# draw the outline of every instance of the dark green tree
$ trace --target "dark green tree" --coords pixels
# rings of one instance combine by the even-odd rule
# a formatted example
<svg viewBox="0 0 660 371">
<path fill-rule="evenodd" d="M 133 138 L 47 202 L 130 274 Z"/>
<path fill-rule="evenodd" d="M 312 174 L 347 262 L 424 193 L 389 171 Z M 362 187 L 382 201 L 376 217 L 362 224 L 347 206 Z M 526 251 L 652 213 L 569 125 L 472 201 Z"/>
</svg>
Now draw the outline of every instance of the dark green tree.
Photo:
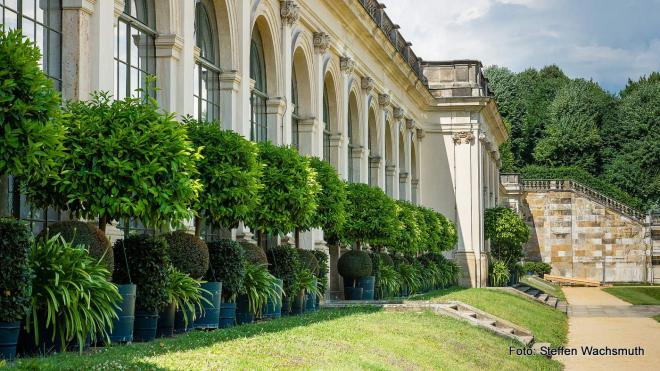
<svg viewBox="0 0 660 371">
<path fill-rule="evenodd" d="M 392 199 L 384 193 L 381 189 L 364 184 L 349 184 L 347 187 L 346 221 L 340 233 L 339 239 L 344 242 L 355 243 L 358 251 L 364 243 L 369 243 L 377 246 L 381 246 L 392 240 L 392 235 L 397 229 L 398 220 L 397 217 L 396 205 Z"/>
<path fill-rule="evenodd" d="M 323 229 L 325 233 L 332 235 L 336 235 L 343 225 L 346 219 L 346 183 L 340 179 L 335 169 L 331 164 L 316 157 L 310 158 L 310 166 L 315 170 L 317 181 L 321 189 L 317 197 L 318 206 L 315 214 L 312 220 L 312 226 Z"/>
</svg>

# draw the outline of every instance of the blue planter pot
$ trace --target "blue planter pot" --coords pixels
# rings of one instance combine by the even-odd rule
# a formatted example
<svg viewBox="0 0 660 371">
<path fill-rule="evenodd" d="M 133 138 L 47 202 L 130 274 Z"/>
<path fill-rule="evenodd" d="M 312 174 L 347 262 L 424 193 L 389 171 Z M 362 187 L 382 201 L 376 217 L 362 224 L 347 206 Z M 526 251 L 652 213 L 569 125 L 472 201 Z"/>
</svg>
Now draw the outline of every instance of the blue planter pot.
<svg viewBox="0 0 660 371">
<path fill-rule="evenodd" d="M 221 303 L 220 309 L 219 326 L 221 328 L 228 328 L 233 327 L 236 323 L 236 311 L 237 307 L 236 303 Z"/>
<path fill-rule="evenodd" d="M 289 298 L 285 296 L 282 297 L 281 314 L 282 316 L 286 316 L 290 315 L 291 309 L 291 307 L 290 298 Z"/>
<path fill-rule="evenodd" d="M 20 331 L 20 327 L 21 323 L 19 320 L 15 322 L 0 322 L 0 359 L 11 360 L 15 358 L 16 354 L 18 339 Z"/>
<path fill-rule="evenodd" d="M 305 307 L 306 297 L 304 291 L 301 291 L 299 294 L 294 297 L 291 309 L 291 314 L 294 315 L 299 315 L 304 313 Z"/>
<path fill-rule="evenodd" d="M 254 315 L 249 310 L 249 301 L 247 295 L 241 295 L 237 298 L 236 309 L 236 322 L 239 324 L 249 324 L 254 322 Z"/>
<path fill-rule="evenodd" d="M 265 307 L 263 311 L 263 317 L 266 319 L 271 319 L 280 318 L 282 314 L 282 302 L 281 297 L 279 301 L 269 298 Z M 278 283 L 281 288 L 283 284 L 283 280 L 278 279 Z"/>
<path fill-rule="evenodd" d="M 363 290 L 363 288 L 359 287 L 353 287 L 349 286 L 344 288 L 344 293 L 346 301 L 347 300 L 362 300 Z"/>
<path fill-rule="evenodd" d="M 194 323 L 194 327 L 198 329 L 217 329 L 219 326 L 220 311 L 222 287 L 222 282 L 206 282 L 201 285 L 202 288 L 210 292 L 210 294 L 204 294 L 204 296 L 211 304 L 203 302 L 204 313 L 197 318 Z"/>
<path fill-rule="evenodd" d="M 183 315 L 182 309 L 177 309 L 175 313 L 174 322 L 174 333 L 176 334 L 185 333 L 194 329 L 194 324 L 192 319 L 194 314 L 193 312 L 186 309 L 186 316 L 188 320 L 187 325 Z"/>
<path fill-rule="evenodd" d="M 357 280 L 357 287 L 361 288 L 363 289 L 362 296 L 362 300 L 374 300 L 374 294 L 375 276 L 367 276 L 369 277 L 364 277 Z"/>
<path fill-rule="evenodd" d="M 317 310 L 316 301 L 316 295 L 312 293 L 306 293 L 305 296 L 306 296 L 305 305 L 305 312 L 313 312 Z"/>
<path fill-rule="evenodd" d="M 133 341 L 133 332 L 135 316 L 135 308 L 136 290 L 137 286 L 133 284 L 118 285 L 118 291 L 122 298 L 119 309 L 117 311 L 118 318 L 113 321 L 113 330 L 109 334 L 110 341 L 113 343 L 125 343 Z"/>
<path fill-rule="evenodd" d="M 141 342 L 148 342 L 154 340 L 156 336 L 158 324 L 159 315 L 157 311 L 152 312 L 144 311 L 136 311 L 135 316 L 133 336 L 134 341 Z"/>
<path fill-rule="evenodd" d="M 174 332 L 175 317 L 176 311 L 176 307 L 174 303 L 172 303 L 165 307 L 159 314 L 157 329 L 157 337 L 169 337 L 173 336 Z"/>
</svg>

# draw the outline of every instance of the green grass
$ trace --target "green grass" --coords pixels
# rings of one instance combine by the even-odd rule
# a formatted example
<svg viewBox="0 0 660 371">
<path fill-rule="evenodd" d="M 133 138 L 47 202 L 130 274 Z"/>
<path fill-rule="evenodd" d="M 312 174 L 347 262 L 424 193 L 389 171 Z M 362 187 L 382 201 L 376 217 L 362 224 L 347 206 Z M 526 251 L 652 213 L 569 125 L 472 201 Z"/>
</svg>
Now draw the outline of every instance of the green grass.
<svg viewBox="0 0 660 371">
<path fill-rule="evenodd" d="M 657 322 L 660 322 L 660 315 L 658 315 L 651 318 L 655 319 Z"/>
<path fill-rule="evenodd" d="M 616 282 L 611 284 L 614 286 L 659 286 L 655 284 L 647 282 Z"/>
<path fill-rule="evenodd" d="M 483 289 L 469 289 L 451 288 L 453 289 L 440 290 L 416 297 L 415 299 L 422 300 L 443 301 L 458 300 L 518 325 L 531 331 L 535 337 L 537 342 L 547 342 L 555 346 L 559 346 L 565 344 L 567 340 L 568 322 L 567 316 L 563 313 L 543 304 L 501 290 Z"/>
<path fill-rule="evenodd" d="M 624 287 L 620 286 L 616 287 L 605 288 L 602 290 L 634 305 L 660 305 L 660 287 Z"/>
<path fill-rule="evenodd" d="M 378 308 L 362 308 L 324 310 L 311 314 L 210 332 L 196 332 L 150 343 L 111 347 L 80 356 L 74 353 L 61 354 L 50 357 L 19 360 L 11 366 L 21 369 L 83 370 L 88 369 L 330 369 L 370 369 L 374 370 L 393 369 L 501 370 L 538 369 L 562 369 L 559 363 L 540 356 L 509 356 L 509 347 L 519 345 L 463 322 L 430 313 L 385 313 Z"/>
<path fill-rule="evenodd" d="M 520 278 L 520 282 L 531 287 L 544 291 L 546 293 L 556 297 L 561 300 L 566 301 L 564 294 L 560 286 L 556 284 L 542 279 L 536 276 L 524 276 Z"/>
</svg>

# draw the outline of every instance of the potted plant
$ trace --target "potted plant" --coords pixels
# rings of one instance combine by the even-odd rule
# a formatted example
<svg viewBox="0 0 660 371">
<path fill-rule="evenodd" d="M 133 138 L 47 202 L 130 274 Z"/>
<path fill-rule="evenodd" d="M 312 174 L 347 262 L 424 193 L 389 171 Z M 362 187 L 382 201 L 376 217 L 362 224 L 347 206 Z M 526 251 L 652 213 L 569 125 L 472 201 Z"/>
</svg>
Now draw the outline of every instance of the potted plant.
<svg viewBox="0 0 660 371">
<path fill-rule="evenodd" d="M 305 291 L 305 311 L 314 311 L 317 309 L 316 304 L 317 298 L 320 294 L 320 291 L 318 287 L 318 283 L 319 263 L 313 251 L 309 250 L 298 249 L 297 250 L 301 266 L 311 273 L 312 277 L 312 282 L 308 285 L 306 281 L 302 286 Z M 305 279 L 308 277 L 300 277 Z"/>
<path fill-rule="evenodd" d="M 21 321 L 30 310 L 31 272 L 29 257 L 31 235 L 26 225 L 13 219 L 7 218 L 0 218 L 0 261 L 4 264 L 0 272 L 0 310 L 0 359 L 13 359 L 16 354 L 16 349 Z"/>
<path fill-rule="evenodd" d="M 246 260 L 244 249 L 238 242 L 228 239 L 224 239 L 208 243 L 210 259 L 209 272 L 206 274 L 214 276 L 219 280 L 223 282 L 222 293 L 222 301 L 220 309 L 220 320 L 219 327 L 223 328 L 232 327 L 236 321 L 236 300 L 239 293 L 243 291 L 243 283 L 245 274 Z"/>
<path fill-rule="evenodd" d="M 401 278 L 398 272 L 393 265 L 385 263 L 385 260 L 381 260 L 379 270 L 379 283 L 378 288 L 379 292 L 378 296 L 382 299 L 398 296 L 401 290 Z"/>
<path fill-rule="evenodd" d="M 316 306 L 318 309 L 320 306 L 320 299 L 325 296 L 327 291 L 329 287 L 329 278 L 328 280 L 329 272 L 329 257 L 327 253 L 323 251 L 318 250 L 314 250 L 313 252 L 318 261 L 319 269 L 317 276 L 320 296 L 317 297 Z"/>
<path fill-rule="evenodd" d="M 291 310 L 292 300 L 298 296 L 300 291 L 296 284 L 296 274 L 301 264 L 296 249 L 289 246 L 277 246 L 267 250 L 267 255 L 269 264 L 268 268 L 274 276 L 282 280 L 283 293 L 286 298 L 282 298 L 282 307 L 281 311 L 283 315 L 287 315 Z"/>
<path fill-rule="evenodd" d="M 116 310 L 121 299 L 116 286 L 107 280 L 109 273 L 102 262 L 91 257 L 85 250 L 66 241 L 58 234 L 46 240 L 37 241 L 31 246 L 29 259 L 33 275 L 31 299 L 31 310 L 26 319 L 26 329 L 42 353 L 48 353 L 52 350 L 61 351 L 66 350 L 70 344 L 76 344 L 80 352 L 91 339 L 106 338 L 116 316 Z"/>
<path fill-rule="evenodd" d="M 159 312 L 168 302 L 167 292 L 168 280 L 168 270 L 171 263 L 169 258 L 167 242 L 161 237 L 146 235 L 131 235 L 126 238 L 118 241 L 114 244 L 115 258 L 115 270 L 113 276 L 113 281 L 119 284 L 134 282 L 137 286 L 133 340 L 138 341 L 152 341 L 156 335 Z"/>
<path fill-rule="evenodd" d="M 173 266 L 170 266 L 168 270 L 167 288 L 166 288 L 168 304 L 164 308 L 159 314 L 157 333 L 157 337 L 169 337 L 174 334 L 177 309 L 181 313 L 183 325 L 183 328 L 187 328 L 189 323 L 194 321 L 197 313 L 204 314 L 204 309 L 203 304 L 209 301 L 206 299 L 211 295 L 202 288 L 200 281 L 194 279 L 188 274 L 183 273 Z"/>
<path fill-rule="evenodd" d="M 344 281 L 345 299 L 350 300 L 362 300 L 363 292 L 363 287 L 357 287 L 357 280 L 364 277 L 369 277 L 372 272 L 372 263 L 368 253 L 362 250 L 349 250 L 340 256 L 338 263 L 338 272 L 343 277 Z"/>
<path fill-rule="evenodd" d="M 265 265 L 248 262 L 246 265 L 244 280 L 243 290 L 238 299 L 237 323 L 241 324 L 252 323 L 256 317 L 262 313 L 263 307 L 267 304 L 269 300 L 279 300 L 282 296 L 282 287 L 278 284 L 278 280 L 270 273 Z"/>
</svg>

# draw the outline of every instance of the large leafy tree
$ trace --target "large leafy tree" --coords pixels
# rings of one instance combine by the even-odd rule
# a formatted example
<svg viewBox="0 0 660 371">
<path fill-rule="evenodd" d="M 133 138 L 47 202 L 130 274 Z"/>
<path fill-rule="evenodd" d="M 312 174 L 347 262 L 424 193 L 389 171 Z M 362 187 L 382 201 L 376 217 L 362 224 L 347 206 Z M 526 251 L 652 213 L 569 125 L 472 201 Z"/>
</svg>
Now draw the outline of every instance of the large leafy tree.
<svg viewBox="0 0 660 371">
<path fill-rule="evenodd" d="M 202 122 L 189 118 L 185 118 L 188 134 L 194 146 L 200 148 L 202 157 L 197 164 L 200 180 L 204 190 L 203 196 L 196 199 L 193 205 L 193 209 L 197 214 L 195 226 L 195 233 L 199 238 L 202 222 L 205 221 L 211 224 L 228 228 L 236 227 L 240 221 L 247 220 L 259 203 L 260 179 L 262 167 L 257 158 L 257 146 L 240 135 L 232 131 L 222 131 L 217 123 Z"/>
<path fill-rule="evenodd" d="M 404 255 L 412 256 L 419 252 L 423 249 L 423 244 L 427 242 L 429 237 L 429 232 L 433 232 L 423 228 L 423 217 L 418 211 L 416 206 L 408 202 L 398 200 L 395 201 L 396 213 L 396 228 L 391 235 L 391 239 L 387 244 L 388 250 L 394 252 L 398 252 Z"/>
<path fill-rule="evenodd" d="M 259 192 L 260 205 L 255 209 L 250 222 L 258 233 L 285 234 L 311 225 L 317 209 L 317 196 L 320 190 L 314 169 L 310 166 L 308 158 L 301 156 L 294 148 L 277 146 L 269 142 L 263 142 L 258 145 L 258 157 L 263 166 L 261 181 L 263 185 Z"/>
<path fill-rule="evenodd" d="M 0 30 L 0 189 L 6 189 L 4 182 L 8 173 L 29 181 L 42 183 L 55 173 L 53 168 L 62 150 L 61 143 L 64 133 L 60 120 L 60 98 L 51 81 L 44 74 L 39 65 L 41 54 L 38 47 L 21 34 L 20 30 L 5 32 L 4 27 Z M 2 206 L 7 197 L 0 192 L 0 215 L 6 212 Z"/>
<path fill-rule="evenodd" d="M 336 235 L 343 225 L 346 219 L 346 183 L 340 179 L 335 169 L 331 164 L 316 157 L 310 158 L 310 166 L 315 170 L 318 183 L 320 184 L 321 190 L 317 197 L 318 206 L 315 214 L 312 220 L 312 226 L 320 228 L 330 235 Z"/>
<path fill-rule="evenodd" d="M 91 219 L 99 217 L 99 226 L 103 231 L 108 222 L 130 218 L 140 219 L 145 225 L 162 226 L 177 222 L 191 217 L 189 206 L 195 199 L 201 189 L 195 164 L 199 157 L 199 152 L 188 139 L 185 126 L 175 120 L 172 114 L 162 113 L 155 100 L 151 98 L 128 98 L 121 100 L 112 100 L 107 93 L 94 93 L 90 101 L 70 102 L 65 107 L 67 118 L 66 123 L 67 135 L 64 141 L 66 151 L 59 164 L 60 176 L 49 185 L 31 184 L 29 197 L 34 205 L 53 206 L 70 211 L 79 217 Z"/>
<path fill-rule="evenodd" d="M 349 184 L 347 187 L 347 203 L 346 207 L 347 215 L 345 224 L 340 233 L 339 240 L 344 242 L 355 243 L 358 251 L 364 243 L 370 243 L 374 245 L 383 245 L 390 241 L 398 226 L 396 203 L 379 188 L 373 187 L 363 184 Z"/>
</svg>

